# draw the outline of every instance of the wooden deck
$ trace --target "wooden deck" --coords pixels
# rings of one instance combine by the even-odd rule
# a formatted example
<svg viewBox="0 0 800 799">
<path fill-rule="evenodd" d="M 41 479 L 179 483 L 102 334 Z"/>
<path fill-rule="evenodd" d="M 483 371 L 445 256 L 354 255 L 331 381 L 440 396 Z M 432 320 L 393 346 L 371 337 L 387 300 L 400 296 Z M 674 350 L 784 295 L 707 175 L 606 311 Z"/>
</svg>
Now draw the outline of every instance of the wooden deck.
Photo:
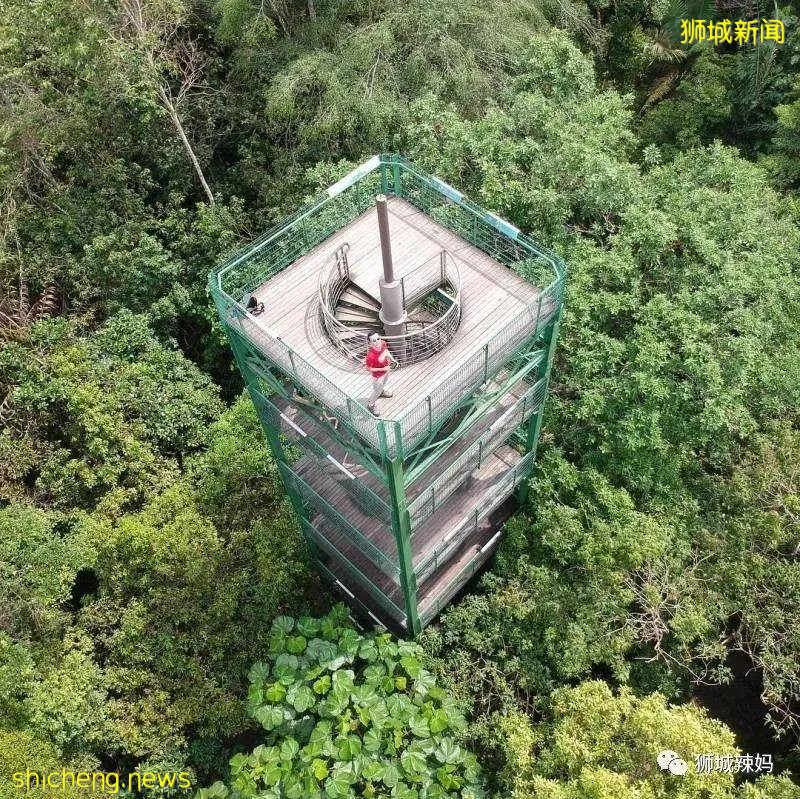
<svg viewBox="0 0 800 799">
<path fill-rule="evenodd" d="M 483 513 L 488 502 L 501 499 L 506 496 L 494 496 L 493 490 L 503 479 L 520 459 L 520 454 L 505 444 L 486 459 L 485 463 L 471 475 L 465 484 L 448 497 L 437 511 L 413 531 L 411 539 L 412 561 L 418 580 L 423 579 L 448 561 L 464 539 L 466 530 L 475 512 Z M 368 553 L 373 547 L 392 563 L 397 564 L 397 545 L 391 527 L 364 508 L 342 484 L 320 468 L 314 459 L 302 459 L 292 470 L 323 499 L 348 521 L 369 542 L 369 548 L 344 532 L 333 527 L 328 537 L 333 546 L 352 560 L 358 556 L 369 560 L 375 567 L 386 572 L 386 563 L 380 564 Z"/>
<path fill-rule="evenodd" d="M 454 367 L 478 353 L 485 344 L 501 333 L 508 320 L 537 300 L 539 291 L 511 270 L 441 225 L 404 200 L 392 196 L 389 206 L 393 258 L 397 277 L 401 277 L 446 249 L 456 261 L 461 277 L 462 318 L 454 338 L 444 350 L 423 362 L 398 369 L 391 374 L 389 384 L 395 396 L 378 401 L 378 410 L 382 418 L 398 420 L 408 408 L 418 405 L 435 389 L 447 382 Z M 249 317 L 248 324 L 267 329 L 350 397 L 365 405 L 371 390 L 371 380 L 365 368 L 347 359 L 329 340 L 321 322 L 318 295 L 318 282 L 322 271 L 326 274 L 333 267 L 335 250 L 345 242 L 350 243 L 349 260 L 352 279 L 368 293 L 377 296 L 379 278 L 382 273 L 376 212 L 373 207 L 257 289 L 254 294 L 264 305 L 264 312 L 257 317 Z"/>
<path fill-rule="evenodd" d="M 478 571 L 494 553 L 501 537 L 500 528 L 510 513 L 508 506 L 501 506 L 491 517 L 484 520 L 461 541 L 446 564 L 440 569 L 431 573 L 418 584 L 417 598 L 419 615 L 425 625 L 429 624 Z M 327 545 L 332 529 L 323 517 L 318 516 L 312 521 L 318 533 L 315 539 L 321 542 L 325 568 L 337 580 L 346 594 L 352 594 L 362 607 L 372 610 L 379 621 L 405 629 L 404 601 L 400 585 L 381 572 L 361 553 L 354 549 L 344 553 L 348 563 L 338 551 Z"/>
</svg>

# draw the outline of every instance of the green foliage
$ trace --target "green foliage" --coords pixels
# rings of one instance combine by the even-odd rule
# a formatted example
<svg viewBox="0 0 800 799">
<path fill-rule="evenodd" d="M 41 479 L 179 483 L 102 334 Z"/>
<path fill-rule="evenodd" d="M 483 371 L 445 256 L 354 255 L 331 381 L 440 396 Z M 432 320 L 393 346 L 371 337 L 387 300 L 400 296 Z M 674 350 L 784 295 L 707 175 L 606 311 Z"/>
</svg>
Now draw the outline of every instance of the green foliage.
<svg viewBox="0 0 800 799">
<path fill-rule="evenodd" d="M 0 628 L 18 640 L 41 640 L 60 633 L 67 620 L 64 611 L 78 570 L 86 563 L 87 553 L 70 528 L 68 519 L 60 518 L 58 514 L 47 513 L 22 503 L 14 502 L 0 510 L 0 624 Z M 56 523 L 65 524 L 67 531 L 60 535 L 56 529 Z"/>
<path fill-rule="evenodd" d="M 13 775 L 21 773 L 24 779 L 28 769 L 39 774 L 54 772 L 60 774 L 62 769 L 79 769 L 87 764 L 69 763 L 60 759 L 55 749 L 26 731 L 11 731 L 0 728 L 0 799 L 18 799 L 21 792 L 18 782 L 14 782 Z M 84 799 L 93 795 L 90 789 L 75 788 L 67 781 L 63 791 L 59 780 L 57 788 L 46 787 L 42 789 L 32 778 L 30 791 L 48 799 L 59 797 L 63 799 Z"/>
<path fill-rule="evenodd" d="M 43 740 L 52 742 L 60 754 L 69 758 L 114 747 L 114 732 L 110 725 L 103 674 L 92 659 L 91 642 L 82 637 L 67 644 L 60 660 L 52 665 L 45 675 L 32 686 L 25 702 L 30 729 Z"/>
<path fill-rule="evenodd" d="M 643 141 L 657 144 L 668 158 L 690 147 L 703 146 L 722 136 L 729 121 L 732 109 L 729 93 L 732 67 L 730 56 L 720 56 L 710 48 L 701 52 L 694 62 L 691 72 L 685 79 L 680 81 L 674 93 L 666 99 L 647 110 L 643 117 L 640 132 Z"/>
<path fill-rule="evenodd" d="M 737 755 L 733 734 L 692 705 L 672 706 L 658 693 L 638 698 L 624 688 L 615 695 L 604 682 L 588 681 L 578 686 L 558 689 L 548 701 L 545 720 L 533 730 L 526 718 L 516 713 L 496 718 L 497 741 L 504 763 L 497 776 L 506 796 L 518 799 L 537 796 L 552 799 L 625 799 L 646 796 L 662 799 L 684 799 L 714 796 L 723 799 L 772 795 L 790 797 L 795 788 L 786 780 L 762 779 L 744 789 L 736 789 L 733 774 L 716 771 L 697 773 L 694 758 L 702 754 Z M 685 776 L 677 777 L 657 767 L 656 756 L 661 750 L 673 750 L 687 762 L 689 769 Z"/>
<path fill-rule="evenodd" d="M 777 120 L 777 128 L 773 137 L 770 155 L 765 158 L 764 162 L 774 175 L 778 185 L 782 187 L 790 187 L 796 189 L 800 186 L 800 131 L 800 99 L 796 99 L 800 94 L 800 79 L 795 82 L 791 96 L 794 102 L 788 102 L 775 107 L 775 113 Z"/>
<path fill-rule="evenodd" d="M 220 783 L 199 792 L 200 799 L 248 796 L 303 798 L 309 797 L 390 796 L 411 799 L 481 796 L 480 771 L 475 756 L 461 746 L 457 738 L 467 725 L 454 704 L 423 665 L 421 647 L 411 642 L 396 642 L 387 634 L 362 636 L 346 623 L 347 611 L 340 605 L 324 618 L 278 616 L 272 623 L 268 662 L 258 662 L 251 668 L 248 711 L 267 732 L 264 742 L 249 755 L 237 754 L 231 761 L 231 786 Z"/>
<path fill-rule="evenodd" d="M 574 92 L 546 105 L 537 93 L 543 113 L 530 128 L 506 109 L 490 109 L 481 121 L 459 121 L 453 113 L 439 129 L 414 121 L 413 148 L 436 173 L 470 186 L 488 205 L 527 229 L 546 230 L 571 265 L 568 301 L 556 358 L 555 385 L 542 438 L 544 448 L 527 515 L 510 525 L 498 572 L 484 578 L 484 589 L 445 614 L 442 630 L 428 633 L 429 649 L 441 657 L 440 668 L 481 710 L 512 706 L 603 664 L 621 681 L 629 678 L 629 656 L 638 649 L 680 675 L 727 679 L 724 662 L 729 620 L 750 603 L 745 564 L 754 554 L 745 537 L 730 539 L 730 521 L 708 511 L 736 467 L 777 418 L 796 425 L 800 368 L 797 348 L 800 288 L 796 278 L 799 229 L 779 196 L 770 190 L 765 173 L 722 145 L 690 151 L 642 174 L 622 156 L 628 121 L 624 114 L 593 114 L 596 91 L 576 80 Z M 797 542 L 768 542 L 762 550 L 772 579 L 780 580 L 783 606 L 774 608 L 773 624 L 792 617 L 796 602 L 795 565 L 786 558 Z M 798 658 L 792 636 L 780 637 L 789 646 L 773 659 L 780 686 L 764 696 L 774 716 L 791 728 L 784 701 L 796 690 L 786 668 Z M 542 36 L 532 43 L 535 61 L 549 63 L 548 49 L 570 47 Z M 674 675 L 650 671 L 670 692 L 681 688 Z M 735 551 L 737 555 L 725 582 L 717 578 Z M 649 616 L 653 602 L 669 614 Z M 590 133 L 569 130 L 576 119 Z M 428 104 L 419 116 L 437 112 Z"/>
<path fill-rule="evenodd" d="M 502 105 L 491 105 L 479 120 L 464 119 L 454 107 L 443 107 L 431 98 L 415 103 L 404 141 L 411 156 L 439 176 L 459 184 L 477 201 L 503 214 L 549 243 L 562 242 L 570 229 L 597 231 L 599 235 L 626 206 L 636 185 L 636 170 L 624 160 L 635 144 L 629 129 L 630 113 L 626 99 L 615 92 L 599 90 L 593 80 L 590 61 L 561 33 L 533 36 L 520 56 L 513 78 L 519 89 Z M 551 91 L 552 74 L 562 68 L 570 78 L 559 84 L 562 90 L 556 98 Z"/>
<path fill-rule="evenodd" d="M 12 422 L 2 431 L 2 451 L 19 451 L 22 457 L 3 471 L 2 496 L 8 499 L 27 497 L 48 507 L 92 509 L 99 506 L 109 513 L 140 503 L 148 493 L 174 479 L 175 473 L 171 458 L 184 456 L 200 446 L 206 426 L 222 410 L 217 391 L 208 379 L 179 352 L 159 343 L 143 318 L 123 311 L 94 333 L 85 337 L 64 321 L 42 322 L 31 329 L 29 341 L 5 343 L 0 351 L 0 390 L 5 396 Z"/>
<path fill-rule="evenodd" d="M 213 768 L 210 752 L 220 735 L 235 735 L 246 723 L 243 703 L 230 698 L 241 692 L 248 666 L 268 644 L 263 619 L 300 604 L 307 575 L 304 549 L 288 504 L 273 482 L 274 466 L 262 445 L 252 446 L 258 423 L 251 403 L 242 401 L 201 435 L 207 449 L 189 458 L 185 475 L 176 474 L 170 486 L 150 498 L 135 512 L 63 514 L 15 502 L 0 511 L 1 601 L 0 636 L 0 698 L 4 726 L 27 729 L 42 743 L 81 763 L 115 756 L 123 767 L 134 760 L 182 771 L 188 758 L 187 734 L 192 730 L 202 769 Z M 150 339 L 120 336 L 103 344 L 107 357 L 125 357 Z M 74 594 L 79 572 L 90 575 L 96 585 L 87 593 Z M 224 513 L 216 482 L 230 487 L 231 513 Z"/>
<path fill-rule="evenodd" d="M 554 248 L 571 264 L 568 298 L 531 501 L 511 523 L 494 570 L 424 638 L 434 670 L 475 713 L 470 733 L 508 780 L 497 795 L 659 797 L 664 776 L 650 771 L 628 720 L 640 712 L 627 691 L 611 698 L 595 686 L 556 705 L 594 733 L 591 741 L 550 714 L 541 729 L 530 725 L 550 692 L 600 670 L 645 692 L 655 686 L 684 699 L 690 678 L 725 680 L 728 648 L 742 649 L 761 671 L 770 721 L 783 732 L 797 727 L 800 586 L 797 566 L 798 250 L 797 200 L 769 190 L 798 188 L 798 26 L 789 10 L 777 9 L 788 31 L 783 45 L 684 51 L 678 41 L 680 17 L 711 17 L 709 2 L 562 0 L 391 4 L 382 0 L 312 3 L 168 0 L 143 4 L 150 34 L 137 40 L 118 3 L 8 0 L 0 17 L 0 285 L 0 774 L 27 764 L 173 768 L 190 764 L 200 780 L 215 780 L 248 721 L 240 696 L 249 664 L 270 648 L 264 618 L 305 610 L 305 552 L 249 400 L 241 392 L 204 287 L 208 268 L 372 152 L 396 148 Z M 329 752 L 305 764 L 323 791 L 332 769 L 368 757 L 358 695 L 349 689 L 352 729 Z M 335 688 L 329 672 L 270 690 L 277 709 L 316 716 Z M 449 735 L 449 721 L 423 703 L 403 722 L 408 744 Z M 172 96 L 216 201 L 210 205 L 156 88 Z M 746 799 L 790 797 L 788 781 L 776 777 L 740 789 Z M 282 731 L 272 730 L 280 756 L 241 765 L 241 774 L 299 756 Z M 485 744 L 497 710 L 509 719 L 507 748 Z M 283 655 L 306 659 L 311 636 L 293 627 Z M 671 730 L 672 710 L 649 697 L 640 706 Z M 395 695 L 413 696 L 414 676 L 397 663 Z M 625 747 L 606 736 L 597 719 L 604 704 Z M 401 742 L 397 775 L 422 764 Z M 580 773 L 562 755 L 586 752 Z M 453 793 L 447 769 L 431 783 Z M 761 159 L 751 164 L 715 137 Z M 364 684 L 371 664 L 357 654 Z"/>
</svg>

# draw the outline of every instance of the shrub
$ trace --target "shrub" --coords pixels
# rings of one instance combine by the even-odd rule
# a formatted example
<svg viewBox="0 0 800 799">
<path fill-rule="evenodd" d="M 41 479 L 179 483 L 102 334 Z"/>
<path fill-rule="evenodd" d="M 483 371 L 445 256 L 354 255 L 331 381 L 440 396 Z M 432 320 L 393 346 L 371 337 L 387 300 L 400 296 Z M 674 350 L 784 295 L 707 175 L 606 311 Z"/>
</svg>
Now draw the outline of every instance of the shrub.
<svg viewBox="0 0 800 799">
<path fill-rule="evenodd" d="M 412 642 L 395 641 L 389 634 L 361 635 L 347 623 L 344 606 L 337 606 L 323 619 L 279 617 L 274 620 L 271 631 L 268 661 L 255 663 L 250 672 L 249 711 L 267 733 L 265 742 L 248 755 L 241 753 L 232 757 L 230 786 L 219 783 L 200 791 L 198 799 L 217 799 L 258 796 L 262 799 L 365 796 L 401 799 L 438 799 L 482 796 L 480 770 L 475 756 L 458 744 L 458 736 L 467 724 L 451 699 L 421 663 L 422 648 Z"/>
</svg>

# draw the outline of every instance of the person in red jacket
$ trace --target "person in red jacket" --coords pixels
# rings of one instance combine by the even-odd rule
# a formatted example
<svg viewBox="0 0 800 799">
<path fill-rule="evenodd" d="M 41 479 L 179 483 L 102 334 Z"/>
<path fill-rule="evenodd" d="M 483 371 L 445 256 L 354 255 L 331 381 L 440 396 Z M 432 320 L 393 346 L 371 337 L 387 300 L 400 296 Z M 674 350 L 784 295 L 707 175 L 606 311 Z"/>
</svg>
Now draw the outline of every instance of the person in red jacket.
<svg viewBox="0 0 800 799">
<path fill-rule="evenodd" d="M 377 415 L 376 408 L 376 403 L 379 397 L 391 398 L 394 394 L 386 388 L 386 384 L 391 366 L 397 362 L 390 352 L 387 344 L 376 331 L 368 335 L 368 348 L 365 363 L 372 377 L 372 392 L 367 407 L 373 414 Z"/>
</svg>

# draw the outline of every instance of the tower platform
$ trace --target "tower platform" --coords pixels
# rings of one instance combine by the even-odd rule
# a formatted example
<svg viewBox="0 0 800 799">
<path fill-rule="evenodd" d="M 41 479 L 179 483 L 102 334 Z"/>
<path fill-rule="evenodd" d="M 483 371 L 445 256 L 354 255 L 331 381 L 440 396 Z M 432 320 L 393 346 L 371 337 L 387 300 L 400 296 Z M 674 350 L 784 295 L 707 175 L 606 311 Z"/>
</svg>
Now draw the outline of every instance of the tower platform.
<svg viewBox="0 0 800 799">
<path fill-rule="evenodd" d="M 389 197 L 389 207 L 395 268 L 398 278 L 410 274 L 444 250 L 453 256 L 461 277 L 461 321 L 449 346 L 425 360 L 394 371 L 389 380 L 394 396 L 379 403 L 380 417 L 396 421 L 442 386 L 452 399 L 459 390 L 454 375 L 463 362 L 479 358 L 488 341 L 500 339 L 510 319 L 529 310 L 528 325 L 521 325 L 507 344 L 512 349 L 515 342 L 528 336 L 535 326 L 540 290 L 402 198 Z M 371 390 L 371 379 L 364 366 L 349 359 L 331 343 L 321 320 L 318 298 L 319 277 L 332 266 L 337 248 L 348 243 L 351 280 L 379 303 L 378 281 L 382 274 L 380 247 L 374 209 L 370 208 L 273 278 L 266 280 L 252 292 L 265 309 L 259 316 L 246 318 L 247 336 L 257 340 L 264 328 L 352 399 L 365 405 Z M 319 398 L 334 405 L 339 396 Z"/>
</svg>

